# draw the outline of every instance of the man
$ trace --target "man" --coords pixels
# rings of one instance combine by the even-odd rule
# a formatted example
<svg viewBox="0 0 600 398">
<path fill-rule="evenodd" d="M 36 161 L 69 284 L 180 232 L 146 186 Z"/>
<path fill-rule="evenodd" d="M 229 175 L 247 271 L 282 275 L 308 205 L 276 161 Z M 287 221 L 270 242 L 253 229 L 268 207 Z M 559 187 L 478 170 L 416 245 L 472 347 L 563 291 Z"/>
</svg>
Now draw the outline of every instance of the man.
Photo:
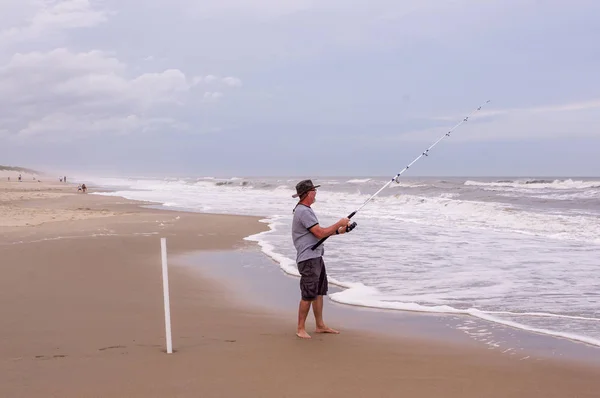
<svg viewBox="0 0 600 398">
<path fill-rule="evenodd" d="M 311 180 L 302 180 L 296 186 L 296 194 L 292 196 L 300 199 L 294 210 L 294 215 L 292 225 L 292 236 L 294 245 L 297 251 L 296 261 L 301 277 L 300 281 L 301 299 L 299 306 L 297 331 L 296 335 L 301 338 L 308 339 L 312 337 L 306 332 L 305 322 L 312 305 L 316 323 L 316 333 L 331 333 L 338 334 L 339 332 L 326 326 L 323 320 L 323 296 L 327 294 L 328 288 L 327 276 L 324 262 L 322 257 L 324 253 L 323 244 L 314 250 L 310 248 L 322 238 L 336 234 L 344 234 L 350 222 L 349 218 L 342 218 L 337 223 L 325 228 L 321 227 L 311 205 L 315 202 L 316 190 L 320 185 L 314 186 Z"/>
</svg>

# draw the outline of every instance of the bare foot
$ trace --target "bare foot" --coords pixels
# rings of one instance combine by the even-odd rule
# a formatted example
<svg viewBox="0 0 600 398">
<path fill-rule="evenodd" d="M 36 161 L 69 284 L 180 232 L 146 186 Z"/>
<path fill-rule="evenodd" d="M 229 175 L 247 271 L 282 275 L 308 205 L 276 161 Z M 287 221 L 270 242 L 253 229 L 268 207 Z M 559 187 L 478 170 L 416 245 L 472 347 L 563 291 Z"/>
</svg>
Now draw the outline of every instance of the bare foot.
<svg viewBox="0 0 600 398">
<path fill-rule="evenodd" d="M 299 338 L 306 339 L 310 339 L 311 337 L 305 330 L 301 330 L 296 333 L 296 334 Z"/>
<path fill-rule="evenodd" d="M 340 332 L 331 328 L 330 328 L 326 326 L 322 327 L 317 327 L 315 331 L 317 333 L 324 333 L 339 334 Z"/>
</svg>

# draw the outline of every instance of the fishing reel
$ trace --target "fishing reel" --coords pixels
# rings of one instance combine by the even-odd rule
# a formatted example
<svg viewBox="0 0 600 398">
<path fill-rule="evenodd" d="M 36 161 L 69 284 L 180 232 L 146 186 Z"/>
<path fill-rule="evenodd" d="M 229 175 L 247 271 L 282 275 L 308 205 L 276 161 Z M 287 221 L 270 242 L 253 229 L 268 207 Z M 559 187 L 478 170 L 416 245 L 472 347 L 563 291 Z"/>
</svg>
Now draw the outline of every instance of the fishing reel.
<svg viewBox="0 0 600 398">
<path fill-rule="evenodd" d="M 356 222 L 352 222 L 351 224 L 346 227 L 346 232 L 349 232 L 353 230 L 357 225 L 357 223 Z"/>
</svg>

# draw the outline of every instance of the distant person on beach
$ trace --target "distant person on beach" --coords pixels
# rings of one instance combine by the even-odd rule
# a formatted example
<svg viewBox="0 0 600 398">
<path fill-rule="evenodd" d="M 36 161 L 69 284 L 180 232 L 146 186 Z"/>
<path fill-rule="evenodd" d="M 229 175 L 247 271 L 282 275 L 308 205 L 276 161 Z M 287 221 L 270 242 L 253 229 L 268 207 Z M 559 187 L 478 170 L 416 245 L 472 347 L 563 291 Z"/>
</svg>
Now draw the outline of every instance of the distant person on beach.
<svg viewBox="0 0 600 398">
<path fill-rule="evenodd" d="M 301 300 L 299 306 L 297 331 L 296 335 L 301 338 L 308 339 L 312 337 L 305 330 L 305 322 L 312 305 L 316 323 L 316 333 L 331 333 L 338 334 L 339 332 L 326 326 L 323 320 L 323 297 L 328 291 L 328 284 L 325 266 L 323 259 L 324 249 L 323 244 L 314 250 L 310 248 L 322 238 L 337 234 L 344 234 L 350 222 L 349 218 L 342 218 L 337 223 L 325 228 L 321 227 L 311 205 L 315 202 L 316 190 L 320 185 L 314 186 L 311 180 L 302 180 L 296 186 L 296 193 L 292 196 L 300 199 L 293 212 L 292 237 L 297 253 L 296 263 L 301 276 L 300 280 Z"/>
</svg>

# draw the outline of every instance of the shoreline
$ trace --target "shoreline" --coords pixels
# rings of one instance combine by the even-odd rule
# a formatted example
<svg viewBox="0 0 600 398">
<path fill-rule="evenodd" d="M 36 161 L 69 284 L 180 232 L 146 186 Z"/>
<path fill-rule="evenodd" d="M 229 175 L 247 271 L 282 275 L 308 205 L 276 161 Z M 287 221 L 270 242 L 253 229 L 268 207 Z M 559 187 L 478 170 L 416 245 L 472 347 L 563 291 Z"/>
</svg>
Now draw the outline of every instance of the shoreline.
<svg viewBox="0 0 600 398">
<path fill-rule="evenodd" d="M 522 334 L 527 334 L 533 336 L 541 336 L 547 339 L 557 339 L 566 340 L 574 344 L 582 344 L 600 352 L 600 341 L 596 339 L 585 336 L 543 329 L 539 329 L 516 322 L 503 320 L 496 318 L 483 316 L 470 313 L 472 311 L 482 314 L 486 314 L 486 312 L 473 309 L 462 311 L 458 309 L 454 312 L 400 309 L 392 306 L 388 307 L 351 302 L 345 302 L 341 300 L 329 299 L 334 303 L 352 308 L 359 308 L 367 310 L 379 311 L 397 313 L 407 313 L 422 316 L 458 317 L 462 318 L 466 317 L 476 319 L 477 322 L 490 325 L 491 327 L 504 328 L 509 328 L 517 331 Z M 300 276 L 296 273 L 290 272 L 281 264 L 279 259 L 281 256 L 269 248 L 265 249 L 262 243 L 257 237 L 263 233 L 261 233 L 244 238 L 250 241 L 257 242 L 263 255 L 278 265 L 278 267 L 282 273 L 288 276 Z M 329 284 L 338 287 L 338 293 L 352 287 L 346 287 L 347 283 L 330 280 Z M 265 217 L 259 221 L 267 223 L 270 227 L 272 225 L 265 220 L 269 217 Z"/>
<path fill-rule="evenodd" d="M 176 396 L 218 396 L 303 397 L 320 393 L 337 396 L 500 397 L 513 396 L 542 397 L 593 396 L 600 387 L 600 368 L 563 361 L 519 361 L 473 345 L 458 347 L 422 338 L 390 336 L 347 328 L 340 336 L 319 335 L 307 342 L 294 337 L 295 319 L 239 304 L 226 287 L 174 262 L 176 256 L 197 253 L 239 253 L 245 261 L 254 261 L 247 254 L 253 251 L 261 260 L 267 257 L 244 238 L 267 228 L 256 217 L 206 214 L 144 208 L 148 203 L 98 195 L 68 195 L 15 203 L 16 208 L 32 217 L 46 212 L 69 216 L 65 220 L 1 230 L 0 249 L 2 278 L 0 282 L 0 310 L 4 314 L 0 330 L 0 396 L 52 396 L 71 397 L 102 396 L 153 397 Z M 174 354 L 165 354 L 165 348 L 159 237 L 167 237 L 173 330 Z M 202 266 L 229 272 L 216 261 L 205 259 Z M 114 214 L 97 217 L 107 210 Z"/>
<path fill-rule="evenodd" d="M 325 320 L 331 316 L 337 328 L 394 338 L 408 338 L 429 341 L 453 346 L 496 351 L 519 359 L 550 360 L 587 364 L 600 367 L 600 348 L 583 342 L 533 332 L 491 322 L 464 314 L 450 314 L 404 311 L 358 306 L 340 303 L 325 297 Z M 180 254 L 172 262 L 191 271 L 222 285 L 224 290 L 228 291 L 236 304 L 267 311 L 287 319 L 291 324 L 296 315 L 299 297 L 297 277 L 288 274 L 278 267 L 278 263 L 266 255 L 257 247 L 250 246 L 228 251 L 192 252 Z M 340 292 L 344 288 L 330 284 L 330 293 Z M 306 324 L 314 324 L 310 314 Z"/>
</svg>

